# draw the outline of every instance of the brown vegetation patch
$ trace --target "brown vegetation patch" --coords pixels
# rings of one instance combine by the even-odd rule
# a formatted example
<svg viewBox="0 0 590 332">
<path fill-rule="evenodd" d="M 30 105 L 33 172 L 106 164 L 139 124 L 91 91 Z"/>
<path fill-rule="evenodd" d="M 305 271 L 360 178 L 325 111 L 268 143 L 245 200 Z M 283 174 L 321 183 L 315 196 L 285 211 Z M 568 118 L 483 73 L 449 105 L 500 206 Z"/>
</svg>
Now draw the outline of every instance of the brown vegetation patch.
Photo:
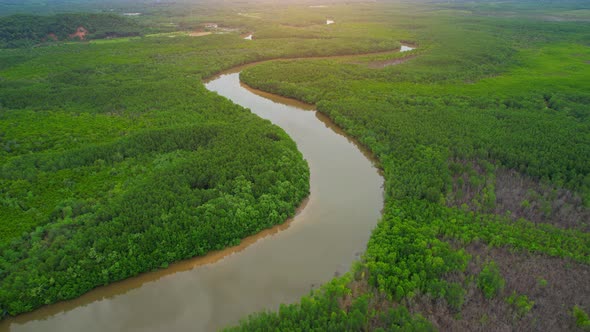
<svg viewBox="0 0 590 332">
<path fill-rule="evenodd" d="M 376 61 L 368 63 L 367 66 L 370 68 L 382 68 L 390 66 L 397 65 L 404 63 L 416 57 L 416 55 L 411 55 L 413 56 L 409 56 L 402 58 L 390 59 L 386 60 Z"/>
<path fill-rule="evenodd" d="M 57 35 L 56 35 L 53 33 L 49 33 L 47 36 L 47 38 L 52 40 L 54 41 L 58 41 L 58 39 Z"/>
<path fill-rule="evenodd" d="M 583 231 L 590 231 L 590 210 L 584 206 L 581 196 L 569 190 L 542 183 L 532 178 L 521 174 L 514 170 L 498 168 L 486 162 L 479 162 L 460 160 L 456 160 L 453 167 L 453 189 L 447 200 L 448 205 L 457 207 L 462 206 L 472 211 L 497 214 L 510 216 L 514 220 L 521 218 L 537 223 L 545 223 L 562 228 L 574 228 Z"/>
<path fill-rule="evenodd" d="M 69 35 L 69 38 L 80 38 L 78 39 L 83 40 L 85 39 L 87 34 L 88 34 L 88 30 L 82 26 L 81 26 L 77 28 L 75 33 Z"/>
<path fill-rule="evenodd" d="M 351 292 L 351 294 L 345 296 L 341 299 L 339 299 L 339 307 L 344 311 L 349 312 L 352 306 L 354 299 L 367 294 L 371 294 L 368 303 L 368 312 L 377 312 L 386 313 L 391 308 L 395 308 L 399 307 L 399 304 L 389 299 L 385 293 L 380 292 L 376 289 L 368 284 L 368 272 L 366 269 L 362 269 L 356 272 L 354 280 L 347 285 Z M 386 329 L 390 327 L 380 320 L 378 316 L 376 316 L 371 318 L 368 323 L 367 328 L 368 332 L 380 328 Z"/>
<path fill-rule="evenodd" d="M 466 300 L 463 309 L 460 313 L 453 312 L 448 306 L 444 300 L 433 300 L 430 296 L 422 294 L 409 301 L 409 309 L 414 314 L 420 314 L 430 321 L 437 330 L 444 331 L 516 331 L 506 319 L 510 314 L 510 309 L 507 303 L 498 299 L 486 300 L 481 291 L 472 284 L 467 288 Z"/>
<path fill-rule="evenodd" d="M 429 294 L 420 294 L 410 299 L 403 300 L 401 304 L 407 307 L 412 314 L 420 314 L 432 323 L 435 328 L 441 331 L 584 331 L 576 325 L 576 321 L 572 314 L 572 308 L 577 305 L 588 312 L 590 308 L 590 266 L 565 259 L 521 251 L 515 252 L 506 248 L 490 247 L 480 242 L 469 244 L 465 249 L 472 257 L 465 272 L 454 272 L 446 276 L 445 281 L 462 284 L 466 291 L 463 305 L 460 311 L 453 310 L 444 299 L 433 299 Z M 385 312 L 390 308 L 396 308 L 400 303 L 389 300 L 387 296 L 368 284 L 368 271 L 364 268 L 355 272 L 353 280 L 348 286 L 352 293 L 339 300 L 340 309 L 349 311 L 354 299 L 365 294 L 371 294 L 368 305 L 370 310 Z M 492 299 L 485 298 L 483 292 L 477 285 L 477 279 L 484 266 L 491 261 L 495 262 L 505 283 L 503 290 Z M 508 302 L 508 298 L 513 294 L 526 297 L 533 302 L 532 308 L 527 312 L 520 311 L 517 306 Z M 368 324 L 375 328 L 380 326 L 376 319 Z M 461 248 L 460 244 L 451 242 L 452 247 Z"/>
<path fill-rule="evenodd" d="M 499 169 L 496 173 L 496 195 L 497 213 L 504 213 L 509 210 L 515 219 L 521 217 L 534 222 L 544 223 L 548 223 L 558 227 L 567 228 L 576 228 L 586 231 L 590 231 L 590 209 L 584 207 L 582 198 L 578 195 L 569 190 L 557 188 L 542 184 L 513 170 Z"/>
<path fill-rule="evenodd" d="M 432 300 L 429 296 L 421 295 L 409 301 L 409 307 L 413 313 L 420 313 L 432 322 L 440 331 L 579 331 L 571 314 L 572 309 L 576 304 L 588 311 L 590 307 L 590 266 L 563 259 L 522 252 L 515 253 L 503 248 L 492 248 L 480 243 L 469 245 L 466 249 L 473 257 L 465 273 L 456 273 L 447 277 L 448 281 L 468 283 L 464 305 L 460 313 L 453 312 L 446 304 L 444 300 Z M 477 276 L 485 263 L 492 260 L 496 263 L 506 283 L 501 294 L 490 300 L 486 299 L 477 285 Z M 535 303 L 530 312 L 523 315 L 518 313 L 517 308 L 505 301 L 514 291 L 518 295 L 525 295 Z"/>
</svg>

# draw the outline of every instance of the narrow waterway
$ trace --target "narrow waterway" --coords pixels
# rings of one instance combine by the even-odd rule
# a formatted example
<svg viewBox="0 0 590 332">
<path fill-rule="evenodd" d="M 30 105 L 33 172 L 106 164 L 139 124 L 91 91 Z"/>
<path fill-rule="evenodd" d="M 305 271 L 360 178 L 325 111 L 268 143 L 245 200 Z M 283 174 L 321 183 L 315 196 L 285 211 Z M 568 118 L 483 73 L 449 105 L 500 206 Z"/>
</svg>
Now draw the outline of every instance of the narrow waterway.
<svg viewBox="0 0 590 332">
<path fill-rule="evenodd" d="M 239 246 L 172 265 L 167 269 L 145 274 L 93 290 L 77 299 L 47 306 L 33 312 L 0 322 L 0 331 L 212 331 L 235 323 L 251 313 L 263 310 L 276 310 L 281 303 L 291 303 L 336 275 L 346 272 L 365 247 L 371 232 L 379 218 L 383 203 L 382 190 L 383 180 L 369 155 L 348 138 L 326 118 L 307 105 L 291 100 L 252 90 L 240 84 L 238 69 L 219 76 L 206 84 L 208 89 L 228 98 L 281 127 L 293 138 L 309 164 L 311 173 L 311 193 L 293 220 L 245 240 Z"/>
</svg>

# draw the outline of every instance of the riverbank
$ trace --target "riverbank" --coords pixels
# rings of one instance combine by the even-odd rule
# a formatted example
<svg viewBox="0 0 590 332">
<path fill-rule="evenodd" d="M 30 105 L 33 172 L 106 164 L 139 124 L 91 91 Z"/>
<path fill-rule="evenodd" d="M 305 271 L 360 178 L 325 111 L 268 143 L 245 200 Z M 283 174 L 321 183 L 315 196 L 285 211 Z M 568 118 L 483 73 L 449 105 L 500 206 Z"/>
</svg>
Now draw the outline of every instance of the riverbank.
<svg viewBox="0 0 590 332">
<path fill-rule="evenodd" d="M 310 109 L 309 105 L 295 105 L 281 98 L 269 100 L 270 96 L 260 97 L 239 84 L 239 73 L 225 74 L 206 85 L 217 91 L 222 88 L 228 93 L 238 93 L 233 96 L 223 95 L 254 111 L 263 110 L 258 115 L 269 118 L 284 129 L 295 140 L 311 168 L 311 193 L 306 206 L 295 218 L 295 223 L 275 227 L 282 232 L 269 231 L 266 238 L 256 236 L 242 252 L 233 248 L 171 266 L 171 270 L 163 270 L 97 289 L 80 299 L 46 307 L 40 311 L 18 317 L 10 322 L 12 331 L 26 330 L 34 326 L 48 331 L 61 329 L 97 319 L 97 325 L 104 329 L 104 322 L 109 321 L 113 329 L 136 312 L 121 308 L 127 316 L 112 315 L 99 311 L 102 306 L 117 307 L 125 303 L 131 307 L 144 308 L 139 314 L 143 317 L 152 309 L 144 303 L 144 297 L 157 291 L 159 301 L 182 312 L 179 306 L 194 308 L 199 307 L 198 312 L 183 319 L 150 315 L 155 321 L 137 318 L 141 325 L 165 321 L 181 330 L 195 326 L 195 318 L 200 322 L 202 330 L 213 330 L 235 322 L 250 313 L 260 310 L 277 308 L 279 304 L 295 301 L 312 289 L 349 270 L 350 265 L 364 249 L 371 230 L 379 218 L 382 205 L 382 179 L 377 168 L 365 157 L 370 155 L 357 146 L 323 116 Z M 179 284 L 183 285 L 192 292 L 179 293 Z M 325 240 L 332 238 L 330 248 L 325 248 Z M 216 298 L 215 303 L 207 301 L 203 302 L 204 298 Z M 233 281 L 225 280 L 230 270 Z M 198 280 L 209 280 L 204 283 L 192 283 Z M 241 301 L 236 300 L 236 294 L 241 294 Z M 252 304 L 252 298 L 259 299 Z M 218 302 L 225 298 L 227 302 Z"/>
</svg>

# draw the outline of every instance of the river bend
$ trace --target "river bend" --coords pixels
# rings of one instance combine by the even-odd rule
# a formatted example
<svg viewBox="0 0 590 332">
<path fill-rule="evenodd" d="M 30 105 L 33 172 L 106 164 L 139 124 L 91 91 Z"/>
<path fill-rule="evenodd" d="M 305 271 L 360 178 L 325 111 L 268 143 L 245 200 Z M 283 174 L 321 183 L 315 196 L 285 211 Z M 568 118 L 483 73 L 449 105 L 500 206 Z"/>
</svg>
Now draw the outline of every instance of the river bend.
<svg viewBox="0 0 590 332">
<path fill-rule="evenodd" d="M 96 289 L 76 299 L 55 304 L 0 322 L 0 331 L 171 331 L 212 331 L 237 322 L 251 313 L 263 310 L 276 310 L 281 303 L 292 303 L 335 276 L 345 272 L 365 248 L 371 232 L 380 217 L 383 201 L 383 180 L 368 153 L 343 134 L 332 122 L 308 105 L 284 98 L 253 90 L 239 83 L 239 69 L 225 73 L 206 83 L 207 88 L 225 97 L 283 128 L 295 142 L 310 166 L 311 178 L 311 193 L 293 220 L 244 240 L 240 246 L 174 264 L 167 269 L 145 274 Z"/>
</svg>

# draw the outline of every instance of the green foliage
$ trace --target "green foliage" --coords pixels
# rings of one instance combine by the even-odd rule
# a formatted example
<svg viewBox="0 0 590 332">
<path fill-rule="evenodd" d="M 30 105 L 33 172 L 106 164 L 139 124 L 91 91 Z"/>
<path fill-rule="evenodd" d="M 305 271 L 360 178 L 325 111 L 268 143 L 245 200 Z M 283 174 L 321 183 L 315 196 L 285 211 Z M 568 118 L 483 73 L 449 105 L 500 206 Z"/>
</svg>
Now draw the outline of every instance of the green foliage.
<svg viewBox="0 0 590 332">
<path fill-rule="evenodd" d="M 548 281 L 546 279 L 542 278 L 537 278 L 537 285 L 542 288 L 544 288 L 548 286 Z"/>
<path fill-rule="evenodd" d="M 136 36 L 149 29 L 140 26 L 135 22 L 122 16 L 111 14 L 60 14 L 52 16 L 46 16 L 24 15 L 23 14 L 4 17 L 0 17 L 0 48 L 9 47 L 16 47 L 31 46 L 46 41 L 69 40 L 73 38 L 70 35 L 74 34 L 79 27 L 83 27 L 89 32 L 85 39 L 97 39 L 111 37 Z"/>
<path fill-rule="evenodd" d="M 228 67 L 263 59 L 364 52 L 398 48 L 400 43 L 390 35 L 391 29 L 377 26 L 372 30 L 380 32 L 369 39 L 346 35 L 357 27 L 353 24 L 341 30 L 320 26 L 314 38 L 291 38 L 286 31 L 250 42 L 231 34 L 207 36 L 202 38 L 157 36 L 120 40 L 116 43 L 68 43 L 45 47 L 0 50 L 0 313 L 15 315 L 55 301 L 73 298 L 95 287 L 167 265 L 172 262 L 236 244 L 243 238 L 286 220 L 309 191 L 309 170 L 296 147 L 283 131 L 205 89 L 200 80 Z M 118 31 L 132 22 L 113 15 L 69 14 L 43 17 L 35 27 L 28 16 L 4 17 L 6 29 L 29 27 L 32 35 L 21 35 L 27 40 L 41 36 L 37 31 L 59 17 L 61 32 L 66 33 L 70 24 L 84 22 L 94 38 L 107 25 Z"/>
<path fill-rule="evenodd" d="M 451 271 L 463 271 L 470 257 L 462 250 L 454 250 L 442 238 L 455 238 L 466 244 L 476 240 L 482 240 L 496 246 L 508 245 L 517 248 L 531 248 L 548 254 L 575 258 L 586 263 L 590 258 L 586 249 L 590 240 L 588 234 L 577 231 L 562 230 L 549 226 L 539 229 L 532 223 L 524 221 L 517 223 L 502 217 L 491 218 L 487 216 L 446 207 L 423 201 L 414 200 L 409 202 L 400 201 L 387 204 L 384 213 L 384 218 L 373 232 L 365 256 L 366 264 L 370 272 L 370 281 L 372 285 L 398 299 L 410 297 L 418 291 L 432 294 L 435 298 L 447 296 L 446 284 L 440 282 L 440 278 Z M 481 278 L 482 286 L 494 293 L 503 282 L 495 264 L 485 267 Z M 459 298 L 458 294 L 447 300 L 452 306 L 453 298 Z M 458 307 L 461 301 L 455 301 Z"/>
<path fill-rule="evenodd" d="M 479 240 L 491 246 L 502 246 L 590 263 L 590 236 L 586 233 L 492 214 L 496 203 L 495 170 L 499 167 L 517 170 L 538 180 L 574 190 L 590 198 L 590 123 L 589 94 L 582 86 L 590 85 L 590 67 L 581 60 L 590 54 L 584 45 L 589 24 L 577 22 L 546 22 L 473 15 L 437 14 L 421 15 L 409 9 L 398 14 L 383 10 L 381 14 L 401 30 L 411 24 L 407 20 L 411 14 L 413 39 L 419 42 L 418 56 L 400 65 L 376 69 L 367 66 L 376 56 L 331 59 L 266 62 L 244 70 L 240 78 L 251 86 L 316 104 L 318 109 L 377 155 L 386 177 L 386 202 L 382 220 L 373 232 L 364 257 L 371 285 L 395 299 L 402 301 L 420 292 L 444 299 L 456 310 L 461 307 L 462 293 L 458 284 L 451 288 L 442 280 L 450 271 L 464 271 L 469 257 L 460 247 Z M 451 197 L 454 177 L 480 190 L 469 204 L 477 209 L 448 207 L 444 198 Z M 479 276 L 478 283 L 488 298 L 495 296 L 503 288 L 504 282 L 495 264 L 489 263 Z M 456 164 L 456 160 L 472 160 L 483 169 L 479 173 Z M 453 239 L 460 249 L 451 247 L 447 241 Z"/>
<path fill-rule="evenodd" d="M 460 284 L 456 283 L 451 283 L 447 288 L 446 293 L 444 298 L 452 309 L 459 312 L 462 308 L 465 298 L 465 290 Z"/>
<path fill-rule="evenodd" d="M 396 197 L 412 196 L 427 197 L 433 202 L 437 188 L 442 191 L 448 181 L 448 172 L 440 168 L 439 163 L 446 164 L 448 157 L 467 159 L 488 160 L 523 172 L 540 179 L 546 179 L 584 193 L 589 192 L 585 180 L 590 171 L 587 157 L 590 153 L 588 122 L 587 92 L 575 87 L 588 82 L 588 66 L 583 66 L 578 57 L 569 52 L 581 52 L 587 55 L 587 50 L 577 44 L 560 44 L 541 47 L 538 54 L 526 49 L 499 61 L 504 64 L 493 66 L 497 72 L 506 71 L 502 76 L 485 78 L 488 74 L 478 72 L 478 66 L 462 68 L 459 74 L 448 69 L 447 76 L 436 77 L 433 72 L 422 81 L 420 71 L 430 67 L 423 62 L 428 58 L 441 57 L 440 53 L 450 51 L 437 48 L 405 64 L 377 71 L 363 66 L 350 64 L 350 60 L 279 62 L 263 64 L 244 71 L 241 77 L 246 83 L 265 90 L 317 103 L 319 110 L 325 113 L 371 148 L 382 159 L 387 158 L 395 151 L 392 162 L 383 162 L 386 171 L 404 174 L 412 171 L 412 176 L 392 177 L 393 184 L 388 187 Z M 551 109 L 546 108 L 541 92 L 567 99 L 571 106 Z M 456 49 L 453 60 L 480 56 L 481 46 L 475 46 L 465 54 Z M 558 78 L 560 84 L 546 78 L 551 72 L 569 72 L 568 76 Z M 490 191 L 482 201 L 489 207 L 493 207 L 494 193 Z M 449 42 L 460 43 L 443 35 L 446 47 L 453 49 L 462 45 L 449 46 Z M 525 62 L 526 69 L 515 69 L 517 62 Z M 506 41 L 485 41 L 506 46 Z M 502 57 L 495 51 L 489 57 Z M 544 132 L 543 136 L 533 135 L 537 132 Z M 564 57 L 571 66 L 564 65 Z M 422 167 L 429 167 L 427 173 Z M 566 144 L 569 149 L 561 149 Z"/>
<path fill-rule="evenodd" d="M 428 286 L 427 292 L 432 298 L 437 299 L 445 299 L 450 308 L 458 313 L 460 311 L 463 305 L 465 298 L 465 289 L 458 283 L 450 283 L 446 281 L 441 280 L 431 282 Z"/>
<path fill-rule="evenodd" d="M 370 272 L 370 282 L 380 290 L 390 294 L 396 299 L 400 300 L 405 297 L 410 297 L 418 291 L 425 292 L 430 291 L 436 297 L 445 297 L 447 285 L 440 287 L 439 280 L 444 274 L 453 271 L 465 269 L 469 256 L 463 251 L 453 251 L 448 243 L 437 239 L 435 228 L 419 219 L 407 218 L 404 213 L 397 209 L 393 211 L 390 204 L 387 208 L 384 218 L 373 232 L 365 256 L 367 266 Z"/>
<path fill-rule="evenodd" d="M 482 291 L 484 295 L 487 299 L 493 298 L 500 294 L 504 288 L 505 282 L 496 264 L 492 261 L 491 261 L 485 265 L 479 274 L 477 281 L 477 285 Z"/>
<path fill-rule="evenodd" d="M 279 312 L 267 312 L 255 314 L 242 321 L 239 326 L 227 329 L 227 331 L 264 331 L 270 329 L 284 331 L 434 331 L 433 327 L 429 322 L 419 315 L 411 315 L 405 307 L 401 306 L 383 311 L 373 310 L 374 301 L 368 293 L 354 298 L 349 305 L 344 305 L 345 301 L 350 298 L 351 290 L 347 285 L 350 281 L 350 277 L 346 276 L 333 280 L 308 296 L 302 298 L 299 303 L 290 305 L 281 305 Z"/>
<path fill-rule="evenodd" d="M 97 286 L 164 266 L 175 261 L 238 244 L 241 238 L 280 223 L 293 215 L 295 208 L 308 192 L 308 172 L 305 162 L 285 134 L 256 119 L 242 119 L 239 126 L 202 125 L 151 132 L 124 140 L 119 146 L 107 145 L 104 157 L 99 149 L 87 154 L 85 149 L 66 158 L 63 153 L 54 156 L 64 164 L 36 162 L 49 168 L 37 167 L 39 177 L 66 172 L 89 172 L 88 176 L 106 178 L 114 171 L 125 173 L 123 178 L 118 174 L 109 182 L 106 198 L 91 192 L 76 196 L 77 184 L 73 184 L 71 197 L 63 200 L 45 216 L 47 224 L 1 248 L 2 310 L 12 315 L 54 301 L 72 298 Z M 28 171 L 21 174 L 4 169 L 6 175 L 16 180 L 19 175 L 28 176 Z M 265 139 L 270 132 L 281 140 Z M 137 176 L 129 181 L 130 167 Z"/>
<path fill-rule="evenodd" d="M 464 291 L 460 284 L 449 284 L 443 280 L 449 272 L 465 270 L 469 256 L 461 249 L 452 248 L 446 240 L 453 239 L 460 247 L 474 241 L 482 241 L 491 246 L 502 246 L 590 263 L 590 238 L 587 233 L 519 220 L 515 222 L 505 216 L 487 214 L 494 211 L 496 200 L 495 171 L 497 167 L 515 169 L 540 181 L 571 189 L 589 197 L 590 152 L 589 95 L 582 87 L 590 84 L 590 68 L 580 60 L 588 56 L 587 39 L 588 24 L 579 22 L 547 22 L 520 19 L 526 12 L 518 12 L 516 18 L 500 18 L 494 15 L 478 15 L 477 11 L 485 7 L 484 3 L 453 5 L 472 7 L 467 14 L 421 14 L 409 7 L 397 12 L 384 5 L 372 21 L 387 20 L 400 31 L 412 26 L 412 40 L 418 40 L 417 57 L 397 66 L 373 69 L 367 63 L 403 57 L 390 54 L 348 58 L 267 62 L 244 70 L 240 78 L 250 86 L 315 104 L 317 108 L 376 154 L 386 175 L 386 202 L 382 220 L 373 232 L 364 257 L 371 285 L 396 300 L 403 301 L 420 292 L 429 294 L 434 298 L 445 298 L 451 309 L 460 310 L 464 299 Z M 454 177 L 480 190 L 469 203 L 478 209 L 446 207 L 445 197 L 462 193 L 450 193 Z M 485 266 L 476 281 L 488 299 L 503 290 L 504 281 L 493 261 Z M 526 314 L 534 304 L 527 297 L 515 297 L 513 302 L 519 312 Z M 455 164 L 454 160 L 472 160 L 482 167 L 483 176 L 474 171 Z"/>
<path fill-rule="evenodd" d="M 230 66 L 266 59 L 389 51 L 399 47 L 399 39 L 419 42 L 419 49 L 410 54 L 416 57 L 401 65 L 375 69 L 366 64 L 406 56 L 392 53 L 327 59 L 273 61 L 242 71 L 242 80 L 255 87 L 317 104 L 317 108 L 376 154 L 384 171 L 386 199 L 383 218 L 371 236 L 364 259 L 370 286 L 401 302 L 421 292 L 445 299 L 453 311 L 461 308 L 465 293 L 461 285 L 442 281 L 452 271 L 464 271 L 470 257 L 460 246 L 476 241 L 590 263 L 590 234 L 492 215 L 496 199 L 494 167 L 514 169 L 543 182 L 579 192 L 590 202 L 590 94 L 583 88 L 590 85 L 587 22 L 547 22 L 526 16 L 505 17 L 482 2 L 447 5 L 453 11 L 435 10 L 428 6 L 387 4 L 371 9 L 335 5 L 332 14 L 339 15 L 337 25 L 323 26 L 324 12 L 310 15 L 298 7 L 277 15 L 272 9 L 250 17 L 224 18 L 224 24 L 258 32 L 254 41 L 246 43 L 233 34 L 196 38 L 149 37 L 112 44 L 80 44 L 22 50 L 0 50 L 0 213 L 0 279 L 0 311 L 16 314 L 55 300 L 71 298 L 100 285 L 238 242 L 241 237 L 284 220 L 308 191 L 307 167 L 285 133 L 251 116 L 238 107 L 206 92 L 198 80 Z M 253 316 L 240 327 L 249 331 L 276 328 L 310 330 L 432 329 L 423 319 L 411 317 L 403 306 L 384 312 L 370 310 L 373 298 L 365 295 L 350 299 L 351 290 L 339 280 L 295 304 L 282 307 L 279 312 Z M 482 189 L 474 198 L 475 211 L 445 206 L 455 178 Z M 494 263 L 483 268 L 477 282 L 488 298 L 500 291 L 504 283 Z M 471 160 L 484 168 L 484 176 L 453 164 L 457 160 Z M 515 297 L 512 302 L 526 310 L 532 303 L 527 298 Z M 531 3 L 523 7 L 540 15 L 544 12 Z"/>
<path fill-rule="evenodd" d="M 534 306 L 535 302 L 531 300 L 525 295 L 518 295 L 514 291 L 506 300 L 506 302 L 512 305 L 515 309 L 518 317 L 523 317 L 532 310 L 533 306 Z"/>
<path fill-rule="evenodd" d="M 576 326 L 584 330 L 585 331 L 590 331 L 590 319 L 588 315 L 581 307 L 577 305 L 572 308 L 572 314 L 574 317 L 576 321 Z"/>
<path fill-rule="evenodd" d="M 236 244 L 244 237 L 284 221 L 309 191 L 307 166 L 291 140 L 280 130 L 226 100 L 206 91 L 199 79 L 231 65 L 276 56 L 306 56 L 320 41 L 286 41 L 277 49 L 273 40 L 250 43 L 230 35 L 218 35 L 209 39 L 152 37 L 115 44 L 69 44 L 31 50 L 0 50 L 0 58 L 13 59 L 1 64 L 0 166 L 0 279 L 1 312 L 14 315 L 48 303 L 75 297 L 95 287 L 167 265 L 172 262 Z M 319 54 L 344 52 L 355 43 L 339 45 L 336 40 L 327 42 Z M 372 44 L 356 43 L 362 48 Z"/>
</svg>

